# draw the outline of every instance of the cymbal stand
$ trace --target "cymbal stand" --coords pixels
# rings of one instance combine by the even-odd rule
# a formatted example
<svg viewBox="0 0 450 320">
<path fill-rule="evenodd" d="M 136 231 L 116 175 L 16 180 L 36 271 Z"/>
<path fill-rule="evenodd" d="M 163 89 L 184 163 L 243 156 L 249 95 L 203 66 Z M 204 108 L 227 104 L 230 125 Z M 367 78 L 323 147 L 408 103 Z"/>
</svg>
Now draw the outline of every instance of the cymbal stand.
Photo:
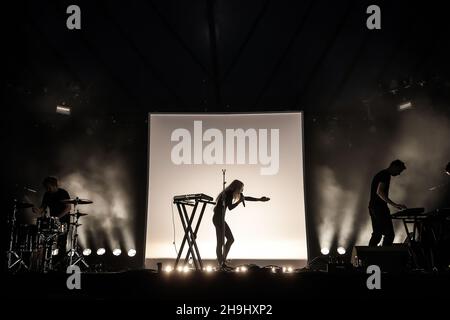
<svg viewBox="0 0 450 320">
<path fill-rule="evenodd" d="M 17 201 L 18 200 L 14 199 L 13 213 L 11 218 L 9 222 L 10 226 L 9 237 L 9 244 L 7 254 L 7 270 L 11 270 L 14 266 L 19 265 L 18 269 L 15 271 L 19 271 L 22 266 L 29 271 L 29 267 L 26 265 L 21 256 L 20 256 L 13 250 L 14 238 L 14 233 L 16 226 L 16 221 L 17 205 Z"/>
<path fill-rule="evenodd" d="M 76 265 L 80 263 L 81 263 L 87 268 L 89 268 L 89 266 L 85 260 L 82 254 L 79 253 L 80 249 L 78 245 L 78 227 L 82 225 L 78 223 L 80 215 L 78 209 L 76 208 L 77 204 L 75 202 L 74 207 L 75 217 L 74 222 L 69 224 L 74 227 L 73 228 L 71 234 L 70 248 L 69 255 L 69 262 L 68 266 Z"/>
</svg>

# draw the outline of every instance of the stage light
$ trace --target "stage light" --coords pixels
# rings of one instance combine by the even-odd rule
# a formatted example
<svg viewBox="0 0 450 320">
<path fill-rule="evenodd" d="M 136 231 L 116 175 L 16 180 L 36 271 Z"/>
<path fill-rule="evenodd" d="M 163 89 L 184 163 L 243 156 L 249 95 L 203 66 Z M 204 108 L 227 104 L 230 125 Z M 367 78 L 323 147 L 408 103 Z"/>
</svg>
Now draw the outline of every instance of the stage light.
<svg viewBox="0 0 450 320">
<path fill-rule="evenodd" d="M 165 272 L 168 273 L 172 272 L 173 270 L 173 268 L 169 265 L 165 267 Z"/>
<path fill-rule="evenodd" d="M 242 267 L 237 267 L 236 270 L 236 272 L 240 272 L 239 273 L 241 272 L 244 273 L 248 271 L 248 268 L 245 266 L 240 266 Z"/>
<path fill-rule="evenodd" d="M 340 246 L 337 250 L 338 254 L 343 255 L 347 252 L 346 251 L 345 248 L 341 247 Z"/>
<path fill-rule="evenodd" d="M 183 272 L 185 273 L 189 272 L 190 269 L 189 268 L 186 264 L 183 268 Z"/>
<path fill-rule="evenodd" d="M 321 252 L 323 255 L 328 255 L 329 253 L 329 249 L 327 248 L 323 248 L 322 247 Z"/>
<path fill-rule="evenodd" d="M 83 254 L 84 256 L 88 256 L 92 253 L 91 249 L 87 248 L 83 250 Z"/>
<path fill-rule="evenodd" d="M 211 271 L 212 273 L 213 269 L 211 265 L 207 265 L 206 268 L 206 272 L 210 273 Z"/>
<path fill-rule="evenodd" d="M 283 273 L 291 273 L 293 272 L 293 268 L 289 266 L 290 267 L 283 267 L 282 269 Z"/>
<path fill-rule="evenodd" d="M 56 113 L 66 115 L 70 115 L 71 113 L 71 108 L 67 106 L 59 105 L 57 105 L 56 109 Z"/>
<path fill-rule="evenodd" d="M 248 270 L 246 266 L 242 266 L 241 268 L 241 272 L 247 272 Z"/>
<path fill-rule="evenodd" d="M 130 257 L 134 257 L 136 254 L 136 250 L 134 249 L 130 249 L 128 252 L 128 256 Z"/>
<path fill-rule="evenodd" d="M 276 268 L 275 267 L 271 267 L 271 271 L 272 273 L 276 273 Z"/>
<path fill-rule="evenodd" d="M 182 266 L 178 266 L 177 269 L 178 272 L 182 272 L 183 271 L 183 267 Z"/>
<path fill-rule="evenodd" d="M 52 251 L 52 255 L 54 256 L 58 255 L 59 251 L 59 249 L 55 249 L 53 250 Z"/>
<path fill-rule="evenodd" d="M 413 106 L 411 102 L 409 101 L 404 103 L 403 103 L 398 106 L 398 110 L 401 111 L 408 110 L 406 109 L 411 109 Z"/>
<path fill-rule="evenodd" d="M 104 255 L 106 252 L 105 248 L 99 248 L 97 251 L 97 255 L 100 256 Z"/>
<path fill-rule="evenodd" d="M 113 255 L 115 256 L 119 256 L 121 253 L 121 249 L 116 248 L 116 249 L 113 250 Z"/>
<path fill-rule="evenodd" d="M 75 252 L 74 250 L 70 250 L 67 254 L 69 257 L 73 257 Z"/>
</svg>

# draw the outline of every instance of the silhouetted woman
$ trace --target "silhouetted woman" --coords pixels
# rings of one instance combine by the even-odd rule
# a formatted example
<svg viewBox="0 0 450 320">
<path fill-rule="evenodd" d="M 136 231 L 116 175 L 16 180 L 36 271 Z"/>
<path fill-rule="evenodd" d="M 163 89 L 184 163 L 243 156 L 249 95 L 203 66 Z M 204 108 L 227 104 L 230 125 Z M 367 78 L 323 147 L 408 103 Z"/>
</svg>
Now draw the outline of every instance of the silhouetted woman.
<svg viewBox="0 0 450 320">
<path fill-rule="evenodd" d="M 226 209 L 232 210 L 238 206 L 242 202 L 245 207 L 245 201 L 267 201 L 271 199 L 265 197 L 257 198 L 245 196 L 243 194 L 244 185 L 240 180 L 235 180 L 218 195 L 214 209 L 213 222 L 216 229 L 217 244 L 216 249 L 216 253 L 219 266 L 223 268 L 227 267 L 225 263 L 230 248 L 234 241 L 233 235 L 228 225 L 225 221 L 224 217 Z M 225 247 L 224 244 L 224 235 L 226 239 Z M 225 209 L 223 205 L 225 202 Z"/>
</svg>

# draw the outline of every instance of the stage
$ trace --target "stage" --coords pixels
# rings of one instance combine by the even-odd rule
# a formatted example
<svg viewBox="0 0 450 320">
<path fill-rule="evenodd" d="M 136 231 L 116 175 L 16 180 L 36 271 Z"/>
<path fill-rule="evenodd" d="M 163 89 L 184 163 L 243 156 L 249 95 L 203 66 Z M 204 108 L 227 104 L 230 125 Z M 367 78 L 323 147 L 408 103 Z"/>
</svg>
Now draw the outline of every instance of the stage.
<svg viewBox="0 0 450 320">
<path fill-rule="evenodd" d="M 450 53 L 448 9 L 443 5 L 407 1 L 249 1 L 227 0 L 184 1 L 175 0 L 97 1 L 18 1 L 4 2 L 2 22 L 5 48 L 1 127 L 3 139 L 2 212 L 0 220 L 0 247 L 3 257 L 0 285 L 3 300 L 18 302 L 18 309 L 9 305 L 3 316 L 26 318 L 24 312 L 63 319 L 69 314 L 96 319 L 85 306 L 91 302 L 111 302 L 112 308 L 94 308 L 103 313 L 124 307 L 130 315 L 165 319 L 169 316 L 195 314 L 209 318 L 224 305 L 234 305 L 233 315 L 241 315 L 239 305 L 268 314 L 254 306 L 273 306 L 272 314 L 289 313 L 284 319 L 353 317 L 358 319 L 379 311 L 387 319 L 393 309 L 402 313 L 426 306 L 422 301 L 434 301 L 426 316 L 438 314 L 434 308 L 450 300 Z M 143 313 L 133 309 L 142 301 Z M 367 309 L 362 314 L 353 309 L 357 306 Z M 330 301 L 340 303 L 332 309 Z"/>
<path fill-rule="evenodd" d="M 168 303 L 173 306 L 185 303 L 210 304 L 236 303 L 269 304 L 289 301 L 293 303 L 297 301 L 314 300 L 318 302 L 324 300 L 349 300 L 347 301 L 382 299 L 432 300 L 449 299 L 450 272 L 436 274 L 415 272 L 394 274 L 381 274 L 381 290 L 368 290 L 366 283 L 369 275 L 364 272 L 353 270 L 330 272 L 309 271 L 305 270 L 292 273 L 273 273 L 268 269 L 249 269 L 246 273 L 229 272 L 197 272 L 179 273 L 175 271 L 158 273 L 153 270 L 136 270 L 113 273 L 81 273 L 81 289 L 69 290 L 65 284 L 69 275 L 63 273 L 43 274 L 26 273 L 13 275 L 3 275 L 2 286 L 2 296 L 8 300 L 94 300 L 98 301 L 119 300 L 145 300 Z"/>
</svg>

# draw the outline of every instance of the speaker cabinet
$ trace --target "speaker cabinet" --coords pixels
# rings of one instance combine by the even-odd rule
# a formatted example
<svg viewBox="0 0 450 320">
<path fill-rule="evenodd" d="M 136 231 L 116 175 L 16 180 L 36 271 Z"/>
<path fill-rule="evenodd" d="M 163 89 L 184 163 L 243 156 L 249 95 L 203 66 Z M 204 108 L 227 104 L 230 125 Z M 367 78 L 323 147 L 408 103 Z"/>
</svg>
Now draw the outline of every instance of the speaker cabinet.
<svg viewBox="0 0 450 320">
<path fill-rule="evenodd" d="M 379 266 L 382 272 L 402 272 L 407 271 L 410 265 L 410 256 L 408 248 L 405 244 L 396 244 L 392 246 L 380 247 L 355 246 L 352 251 L 351 263 L 356 267 L 366 268 L 370 265 L 375 265 Z"/>
</svg>

